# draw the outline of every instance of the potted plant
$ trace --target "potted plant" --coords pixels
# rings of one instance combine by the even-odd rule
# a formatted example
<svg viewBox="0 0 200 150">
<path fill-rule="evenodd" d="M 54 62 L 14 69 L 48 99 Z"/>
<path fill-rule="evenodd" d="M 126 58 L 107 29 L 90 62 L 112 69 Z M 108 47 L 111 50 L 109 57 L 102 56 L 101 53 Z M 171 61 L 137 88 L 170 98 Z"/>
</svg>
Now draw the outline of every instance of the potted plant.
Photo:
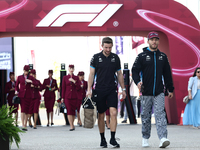
<svg viewBox="0 0 200 150">
<path fill-rule="evenodd" d="M 14 140 L 16 144 L 19 149 L 19 144 L 21 140 L 19 134 L 19 133 L 23 133 L 25 132 L 21 130 L 17 127 L 16 126 L 15 120 L 15 116 L 12 115 L 12 111 L 14 110 L 13 106 L 10 111 L 9 107 L 5 106 L 7 105 L 2 105 L 4 106 L 0 107 L 0 142 L 1 148 L 6 150 L 9 149 L 9 144 L 12 144 Z"/>
</svg>

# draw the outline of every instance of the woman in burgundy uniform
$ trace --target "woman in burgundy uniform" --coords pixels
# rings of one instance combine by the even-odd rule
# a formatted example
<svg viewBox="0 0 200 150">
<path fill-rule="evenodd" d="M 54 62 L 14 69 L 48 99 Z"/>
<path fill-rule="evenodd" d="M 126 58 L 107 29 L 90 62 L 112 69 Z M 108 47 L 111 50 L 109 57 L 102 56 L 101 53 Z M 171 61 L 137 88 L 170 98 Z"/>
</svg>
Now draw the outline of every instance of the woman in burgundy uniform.
<svg viewBox="0 0 200 150">
<path fill-rule="evenodd" d="M 9 108 L 14 107 L 14 109 L 12 113 L 15 113 L 16 115 L 16 126 L 19 126 L 17 125 L 18 117 L 18 108 L 19 104 L 14 104 L 13 105 L 12 100 L 15 95 L 15 88 L 16 80 L 15 82 L 14 72 L 10 72 L 10 81 L 6 83 L 5 89 L 5 93 L 9 95 L 7 95 L 8 105 L 11 107 Z"/>
<path fill-rule="evenodd" d="M 78 77 L 73 74 L 74 70 L 74 65 L 69 65 L 68 71 L 69 69 L 69 74 L 63 77 L 62 86 L 62 98 L 61 102 L 64 102 L 66 106 L 68 119 L 70 124 L 70 131 L 71 131 L 75 130 L 74 123 L 75 115 L 75 111 L 77 107 L 77 98 L 78 100 L 77 94 L 77 90 L 80 89 L 80 81 Z"/>
<path fill-rule="evenodd" d="M 35 79 L 37 83 L 37 86 L 31 85 L 32 89 L 33 87 L 32 99 L 30 107 L 29 115 L 30 113 L 32 117 L 32 114 L 34 114 L 34 129 L 37 129 L 36 125 L 38 117 L 39 108 L 41 97 L 40 92 L 42 89 L 42 85 L 40 81 L 36 79 L 36 70 L 34 69 L 33 68 L 30 72 L 30 73 Z"/>
<path fill-rule="evenodd" d="M 87 83 L 88 82 L 84 80 L 84 72 L 82 71 L 81 70 L 78 74 L 79 79 L 81 83 L 81 87 L 77 92 L 78 99 L 77 104 L 77 110 L 78 124 L 79 126 L 83 126 L 82 125 L 80 118 L 80 113 L 79 115 L 81 104 L 82 104 L 82 100 L 86 97 L 87 85 L 88 87 Z"/>
<path fill-rule="evenodd" d="M 52 78 L 53 74 L 53 70 L 49 70 L 48 74 L 49 76 L 49 78 L 45 79 L 43 83 L 43 89 L 45 89 L 44 96 L 44 100 L 47 114 L 47 118 L 48 122 L 47 121 L 47 126 L 49 126 L 49 116 L 51 113 L 51 126 L 54 125 L 53 120 L 53 109 L 55 102 L 55 92 L 58 88 L 57 86 L 57 82 L 56 80 Z"/>
<path fill-rule="evenodd" d="M 24 74 L 19 76 L 18 77 L 16 83 L 15 90 L 15 94 L 17 94 L 21 101 L 20 100 L 21 110 L 21 116 L 22 126 L 22 130 L 27 131 L 27 125 L 28 115 L 30 106 L 31 98 L 32 100 L 31 94 L 32 96 L 32 91 L 31 84 L 35 85 L 36 86 L 37 84 L 35 80 L 32 76 L 29 75 L 29 65 L 25 65 L 24 68 Z"/>
</svg>

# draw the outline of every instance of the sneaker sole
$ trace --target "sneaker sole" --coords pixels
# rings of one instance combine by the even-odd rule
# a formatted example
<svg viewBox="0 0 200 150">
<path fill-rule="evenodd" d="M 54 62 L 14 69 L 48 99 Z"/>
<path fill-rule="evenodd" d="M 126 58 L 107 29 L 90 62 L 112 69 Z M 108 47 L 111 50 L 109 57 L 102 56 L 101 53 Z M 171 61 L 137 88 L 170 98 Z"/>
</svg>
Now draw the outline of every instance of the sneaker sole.
<svg viewBox="0 0 200 150">
<path fill-rule="evenodd" d="M 111 145 L 111 144 L 109 145 L 113 148 L 120 148 L 120 145 Z"/>
<path fill-rule="evenodd" d="M 163 142 L 162 146 L 160 146 L 160 148 L 164 148 L 170 145 L 170 141 L 167 141 Z"/>
<path fill-rule="evenodd" d="M 149 145 L 143 145 L 145 146 L 141 146 L 143 147 L 146 148 L 144 147 L 149 147 Z"/>
<path fill-rule="evenodd" d="M 107 144 L 106 146 L 99 146 L 102 148 L 107 148 Z"/>
</svg>

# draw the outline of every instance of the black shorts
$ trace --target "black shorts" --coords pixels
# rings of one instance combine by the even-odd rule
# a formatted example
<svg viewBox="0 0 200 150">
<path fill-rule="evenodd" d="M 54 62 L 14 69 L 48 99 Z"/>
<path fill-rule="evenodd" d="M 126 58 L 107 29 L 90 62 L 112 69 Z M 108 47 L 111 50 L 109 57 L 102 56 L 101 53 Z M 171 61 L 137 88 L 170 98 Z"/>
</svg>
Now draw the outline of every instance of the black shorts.
<svg viewBox="0 0 200 150">
<path fill-rule="evenodd" d="M 99 90 L 95 89 L 94 91 L 93 89 L 93 99 L 92 97 L 93 101 L 97 102 L 96 103 L 96 107 L 97 106 L 98 113 L 104 113 L 108 108 L 113 107 L 117 109 L 118 103 L 118 95 L 117 90 L 106 91 L 104 90 Z"/>
</svg>

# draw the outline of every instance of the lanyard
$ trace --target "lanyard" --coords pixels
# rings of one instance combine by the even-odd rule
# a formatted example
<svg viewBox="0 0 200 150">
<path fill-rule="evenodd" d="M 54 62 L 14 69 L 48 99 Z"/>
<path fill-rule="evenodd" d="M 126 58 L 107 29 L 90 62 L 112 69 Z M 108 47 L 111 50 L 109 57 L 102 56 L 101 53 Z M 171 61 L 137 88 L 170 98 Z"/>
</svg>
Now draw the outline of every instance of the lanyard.
<svg viewBox="0 0 200 150">
<path fill-rule="evenodd" d="M 25 79 L 25 85 L 26 83 L 27 75 L 24 75 Z"/>
<path fill-rule="evenodd" d="M 10 81 L 12 82 L 12 88 L 16 87 L 15 86 L 15 82 L 14 81 Z"/>
<path fill-rule="evenodd" d="M 50 79 L 50 87 L 52 83 L 52 79 Z"/>
</svg>

